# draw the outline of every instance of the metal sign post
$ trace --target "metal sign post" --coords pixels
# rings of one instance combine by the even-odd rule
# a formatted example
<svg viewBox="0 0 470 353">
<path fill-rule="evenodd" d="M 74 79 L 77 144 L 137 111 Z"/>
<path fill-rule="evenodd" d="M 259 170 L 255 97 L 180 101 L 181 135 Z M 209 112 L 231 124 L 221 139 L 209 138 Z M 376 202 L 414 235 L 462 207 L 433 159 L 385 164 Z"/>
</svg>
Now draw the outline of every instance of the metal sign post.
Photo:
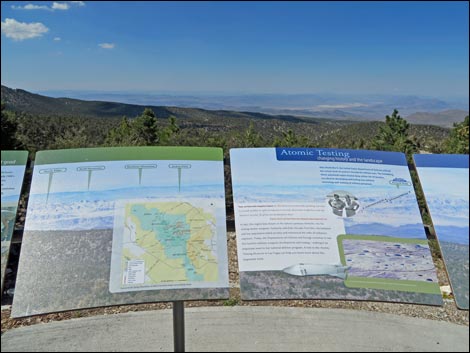
<svg viewBox="0 0 470 353">
<path fill-rule="evenodd" d="M 184 301 L 173 301 L 173 324 L 174 346 L 174 352 L 185 352 L 185 343 L 184 320 Z"/>
</svg>

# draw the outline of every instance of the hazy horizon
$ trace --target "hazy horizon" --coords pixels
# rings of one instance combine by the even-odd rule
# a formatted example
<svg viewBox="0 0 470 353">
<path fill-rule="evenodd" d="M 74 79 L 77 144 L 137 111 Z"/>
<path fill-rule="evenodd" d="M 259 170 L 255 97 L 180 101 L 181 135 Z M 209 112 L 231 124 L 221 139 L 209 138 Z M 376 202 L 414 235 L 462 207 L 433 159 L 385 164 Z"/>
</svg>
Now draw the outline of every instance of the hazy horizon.
<svg viewBox="0 0 470 353">
<path fill-rule="evenodd" d="M 434 99 L 455 100 L 468 99 L 470 95 L 455 95 L 447 96 L 441 95 L 437 96 L 420 94 L 419 92 L 406 94 L 402 93 L 386 92 L 382 93 L 368 92 L 361 93 L 353 92 L 339 92 L 327 91 L 305 92 L 292 92 L 288 93 L 274 92 L 258 92 L 236 91 L 180 91 L 158 90 L 141 90 L 137 89 L 131 90 L 105 90 L 83 89 L 56 89 L 34 90 L 29 90 L 22 87 L 11 87 L 2 83 L 2 85 L 12 88 L 23 89 L 30 92 L 39 94 L 67 92 L 78 93 L 84 93 L 123 94 L 140 94 L 181 96 L 233 96 L 328 96 L 361 97 L 388 97 L 392 96 L 401 97 L 414 97 Z"/>
<path fill-rule="evenodd" d="M 111 91 L 97 91 L 85 90 L 77 91 L 65 90 L 63 91 L 47 91 L 38 93 L 44 96 L 56 98 L 70 98 L 85 101 L 94 101 L 120 103 L 149 107 L 158 106 L 248 112 L 275 115 L 287 115 L 333 119 L 376 120 L 392 113 L 394 109 L 398 109 L 401 115 L 405 117 L 417 114 L 413 119 L 433 121 L 445 121 L 446 125 L 451 126 L 453 122 L 459 121 L 468 115 L 469 103 L 467 98 L 448 100 L 437 98 L 403 95 L 399 95 L 321 94 L 248 94 L 205 94 L 198 92 L 190 94 L 172 93 L 166 93 Z"/>
</svg>

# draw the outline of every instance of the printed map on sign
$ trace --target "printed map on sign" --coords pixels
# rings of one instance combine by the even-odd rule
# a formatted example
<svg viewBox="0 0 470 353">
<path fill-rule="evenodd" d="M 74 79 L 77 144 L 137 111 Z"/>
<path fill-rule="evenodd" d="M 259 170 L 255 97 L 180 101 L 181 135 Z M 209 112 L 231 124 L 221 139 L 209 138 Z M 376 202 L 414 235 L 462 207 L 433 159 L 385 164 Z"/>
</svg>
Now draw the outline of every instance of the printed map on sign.
<svg viewBox="0 0 470 353">
<path fill-rule="evenodd" d="M 199 287 L 218 280 L 218 268 L 216 238 L 216 218 L 210 201 L 197 202 L 198 204 L 182 201 L 155 202 L 141 201 L 125 203 L 123 207 L 118 207 L 115 224 L 114 244 L 112 264 L 112 272 L 119 268 L 119 277 L 111 275 L 110 291 L 115 292 L 149 289 Z"/>
</svg>

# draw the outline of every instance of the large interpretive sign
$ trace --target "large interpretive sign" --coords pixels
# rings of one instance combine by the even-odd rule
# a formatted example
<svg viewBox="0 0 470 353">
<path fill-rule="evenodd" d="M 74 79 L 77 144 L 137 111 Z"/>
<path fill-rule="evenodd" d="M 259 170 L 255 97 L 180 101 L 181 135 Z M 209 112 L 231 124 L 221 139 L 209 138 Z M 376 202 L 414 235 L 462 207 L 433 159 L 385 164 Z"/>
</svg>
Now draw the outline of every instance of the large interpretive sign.
<svg viewBox="0 0 470 353">
<path fill-rule="evenodd" d="M 38 152 L 36 157 L 12 313 L 14 317 L 73 309 L 110 305 L 157 301 L 220 299 L 228 297 L 228 263 L 227 256 L 223 151 L 218 148 L 157 147 L 136 147 L 132 148 L 104 148 L 46 151 Z"/>
<path fill-rule="evenodd" d="M 4 277 L 10 249 L 10 244 L 14 229 L 16 214 L 24 177 L 28 156 L 28 151 L 1 151 L 1 285 L 3 289 Z"/>
<path fill-rule="evenodd" d="M 242 299 L 284 299 L 307 298 L 377 300 L 442 305 L 442 300 L 434 266 L 418 207 L 405 156 L 401 153 L 335 149 L 297 148 L 262 148 L 258 149 L 232 149 L 230 154 Z"/>
<path fill-rule="evenodd" d="M 421 154 L 415 154 L 414 158 L 421 184 L 437 236 L 451 284 L 457 307 L 468 310 L 469 306 L 469 155 Z"/>
</svg>

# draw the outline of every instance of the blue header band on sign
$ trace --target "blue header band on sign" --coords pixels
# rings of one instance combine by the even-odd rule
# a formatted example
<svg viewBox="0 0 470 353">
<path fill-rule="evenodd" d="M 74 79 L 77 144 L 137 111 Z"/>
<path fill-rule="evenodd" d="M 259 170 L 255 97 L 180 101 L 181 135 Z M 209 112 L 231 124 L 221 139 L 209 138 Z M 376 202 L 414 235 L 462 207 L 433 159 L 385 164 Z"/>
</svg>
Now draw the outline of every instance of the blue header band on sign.
<svg viewBox="0 0 470 353">
<path fill-rule="evenodd" d="M 429 167 L 452 168 L 469 168 L 469 155 L 463 154 L 414 154 L 413 156 L 415 163 L 417 167 Z"/>
<path fill-rule="evenodd" d="M 307 161 L 330 162 L 363 163 L 377 164 L 394 165 L 401 165 L 406 166 L 407 164 L 406 158 L 404 154 L 399 152 L 390 152 L 363 150 L 341 149 L 317 148 L 286 148 L 276 147 L 276 156 L 278 161 Z"/>
</svg>

